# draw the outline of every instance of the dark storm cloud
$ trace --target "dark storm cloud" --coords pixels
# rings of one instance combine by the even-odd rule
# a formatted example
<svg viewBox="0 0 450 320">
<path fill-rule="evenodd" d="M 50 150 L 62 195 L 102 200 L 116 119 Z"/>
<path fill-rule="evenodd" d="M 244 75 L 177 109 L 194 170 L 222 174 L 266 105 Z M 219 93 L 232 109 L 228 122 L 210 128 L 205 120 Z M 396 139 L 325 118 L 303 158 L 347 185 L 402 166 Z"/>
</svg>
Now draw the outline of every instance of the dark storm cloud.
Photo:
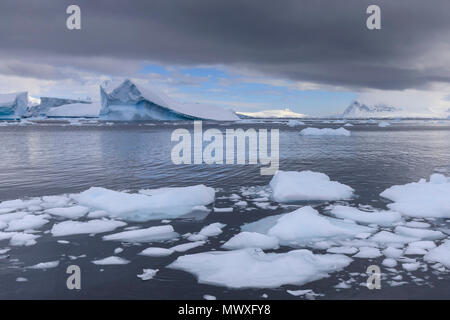
<svg viewBox="0 0 450 320">
<path fill-rule="evenodd" d="M 101 57 L 105 59 L 123 59 L 127 61 L 154 61 L 170 64 L 220 64 L 242 66 L 274 76 L 296 80 L 351 87 L 363 87 L 387 89 L 400 89 L 425 87 L 435 81 L 450 82 L 449 68 L 440 57 L 448 57 L 449 51 L 439 52 L 440 45 L 450 43 L 450 0 L 395 0 L 381 1 L 377 0 L 268 0 L 129 0 L 125 1 L 101 0 L 2 0 L 0 6 L 0 53 L 35 62 L 46 60 L 59 66 L 74 65 L 73 61 L 78 61 L 77 67 L 82 67 L 84 58 Z M 82 31 L 70 31 L 65 28 L 66 9 L 69 4 L 78 4 L 82 11 Z M 366 28 L 366 8 L 371 4 L 379 4 L 382 10 L 382 30 L 371 31 Z M 423 59 L 431 53 L 434 58 Z"/>
</svg>

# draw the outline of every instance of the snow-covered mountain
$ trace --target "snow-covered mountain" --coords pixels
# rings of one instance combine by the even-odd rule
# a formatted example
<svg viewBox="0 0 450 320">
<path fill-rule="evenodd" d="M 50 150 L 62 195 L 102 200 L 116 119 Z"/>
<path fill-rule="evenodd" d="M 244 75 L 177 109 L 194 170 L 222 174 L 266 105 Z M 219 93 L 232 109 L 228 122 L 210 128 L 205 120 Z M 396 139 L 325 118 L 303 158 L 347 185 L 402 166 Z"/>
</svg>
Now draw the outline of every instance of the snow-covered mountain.
<svg viewBox="0 0 450 320">
<path fill-rule="evenodd" d="M 100 113 L 100 118 L 111 120 L 196 120 L 209 120 L 230 121 L 240 119 L 233 111 L 212 105 L 193 103 L 181 103 L 172 99 L 156 89 L 134 83 L 130 80 L 126 80 L 117 87 L 109 82 L 103 83 L 100 89 L 101 93 L 101 101 L 102 107 Z"/>
<path fill-rule="evenodd" d="M 258 118 L 300 118 L 305 117 L 305 115 L 300 113 L 296 113 L 287 108 L 286 109 L 264 110 L 265 111 L 253 112 L 237 112 L 238 115 L 241 115 L 245 117 Z"/>
<path fill-rule="evenodd" d="M 381 104 L 371 106 L 361 103 L 355 100 L 344 112 L 340 117 L 347 118 L 389 118 L 401 116 L 403 114 L 402 109 L 389 106 Z"/>
</svg>

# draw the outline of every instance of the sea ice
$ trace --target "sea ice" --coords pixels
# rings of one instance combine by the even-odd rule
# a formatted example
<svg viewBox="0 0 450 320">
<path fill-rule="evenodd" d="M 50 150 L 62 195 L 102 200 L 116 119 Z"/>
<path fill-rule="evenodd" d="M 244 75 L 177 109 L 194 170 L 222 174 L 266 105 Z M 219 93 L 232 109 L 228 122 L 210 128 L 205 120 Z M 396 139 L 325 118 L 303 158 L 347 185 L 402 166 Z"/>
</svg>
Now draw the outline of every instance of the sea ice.
<svg viewBox="0 0 450 320">
<path fill-rule="evenodd" d="M 170 250 L 172 250 L 176 252 L 185 252 L 194 248 L 204 245 L 207 242 L 203 241 L 197 241 L 195 242 L 191 242 L 183 244 L 178 245 L 170 248 Z"/>
<path fill-rule="evenodd" d="M 370 247 L 361 247 L 360 246 L 359 251 L 357 254 L 353 255 L 353 257 L 362 258 L 366 258 L 371 259 L 376 258 L 381 256 L 382 254 L 378 248 Z"/>
<path fill-rule="evenodd" d="M 197 276 L 200 283 L 212 284 L 234 288 L 275 288 L 287 284 L 302 285 L 306 283 L 326 277 L 332 272 L 338 271 L 349 265 L 352 259 L 342 255 L 328 254 L 324 255 L 314 254 L 308 250 L 295 250 L 285 253 L 265 253 L 259 249 L 243 249 L 231 251 L 215 251 L 182 256 L 167 267 L 193 273 Z"/>
<path fill-rule="evenodd" d="M 59 261 L 51 261 L 49 262 L 42 262 L 32 266 L 28 267 L 30 269 L 48 269 L 57 267 L 59 265 Z"/>
<path fill-rule="evenodd" d="M 278 202 L 285 202 L 319 200 L 343 200 L 350 199 L 353 195 L 354 190 L 350 187 L 335 181 L 331 181 L 329 177 L 325 174 L 317 172 L 307 171 L 295 172 L 297 171 L 277 171 L 270 183 L 273 194 L 272 195 L 273 199 Z"/>
<path fill-rule="evenodd" d="M 445 267 L 450 268 L 450 241 L 446 240 L 443 244 L 433 249 L 432 249 L 424 256 L 424 260 L 430 262 L 438 262 L 445 266 Z"/>
<path fill-rule="evenodd" d="M 179 235 L 174 231 L 173 227 L 169 225 L 165 225 L 161 226 L 150 227 L 145 229 L 141 229 L 126 231 L 109 235 L 103 236 L 103 240 L 110 241 L 121 241 L 131 243 L 149 242 L 156 241 L 162 241 L 175 238 Z"/>
<path fill-rule="evenodd" d="M 10 221 L 8 227 L 5 231 L 21 231 L 26 230 L 37 229 L 41 227 L 49 222 L 50 221 L 40 216 L 31 215 L 27 215 L 23 217 L 23 218 L 15 220 Z"/>
<path fill-rule="evenodd" d="M 314 242 L 326 239 L 344 239 L 351 238 L 363 232 L 373 232 L 374 229 L 337 219 L 321 215 L 310 206 L 306 206 L 289 213 L 280 215 L 267 217 L 253 223 L 244 225 L 241 229 L 245 231 L 262 233 L 277 238 L 281 244 L 302 244 Z"/>
<path fill-rule="evenodd" d="M 425 217 L 450 218 L 450 179 L 441 174 L 434 174 L 430 176 L 430 181 L 428 182 L 422 179 L 418 182 L 409 183 L 404 185 L 393 186 L 387 189 L 380 194 L 381 196 L 394 201 L 387 206 L 393 210 L 412 217 Z"/>
<path fill-rule="evenodd" d="M 66 221 L 59 223 L 55 224 L 51 230 L 52 236 L 63 236 L 81 234 L 94 234 L 108 232 L 115 230 L 115 229 L 126 225 L 126 222 L 104 219 L 100 220 L 90 220 L 85 222 L 73 221 Z"/>
<path fill-rule="evenodd" d="M 156 247 L 150 247 L 144 250 L 139 253 L 141 255 L 155 257 L 157 257 L 168 256 L 175 252 L 174 251 L 173 249 L 160 248 Z"/>
<path fill-rule="evenodd" d="M 418 238 L 422 240 L 435 240 L 444 238 L 445 236 L 442 232 L 434 230 L 421 229 L 405 227 L 403 226 L 397 226 L 394 230 L 396 234 L 398 234 L 410 237 Z"/>
<path fill-rule="evenodd" d="M 135 194 L 110 190 L 104 188 L 94 187 L 77 195 L 72 197 L 82 205 L 92 208 L 109 212 L 112 217 L 119 217 L 125 219 L 139 221 L 144 221 L 168 218 L 176 218 L 184 215 L 192 211 L 194 207 L 209 204 L 214 201 L 215 193 L 214 189 L 201 185 L 179 188 L 166 188 L 151 190 L 141 190 L 141 193 Z"/>
<path fill-rule="evenodd" d="M 143 273 L 136 276 L 138 277 L 144 281 L 148 280 L 153 279 L 156 274 L 159 270 L 160 269 L 143 269 Z"/>
</svg>

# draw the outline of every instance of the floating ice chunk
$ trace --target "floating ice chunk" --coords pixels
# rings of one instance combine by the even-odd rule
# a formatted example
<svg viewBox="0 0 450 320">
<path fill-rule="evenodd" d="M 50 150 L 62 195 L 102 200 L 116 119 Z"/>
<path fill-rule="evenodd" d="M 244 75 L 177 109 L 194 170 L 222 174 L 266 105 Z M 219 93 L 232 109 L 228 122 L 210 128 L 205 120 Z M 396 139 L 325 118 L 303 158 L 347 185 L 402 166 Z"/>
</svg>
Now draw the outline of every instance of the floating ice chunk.
<svg viewBox="0 0 450 320">
<path fill-rule="evenodd" d="M 335 239 L 346 238 L 350 238 L 362 232 L 373 232 L 372 228 L 358 225 L 341 220 L 320 215 L 316 210 L 309 206 L 306 206 L 289 213 L 277 216 L 272 216 L 253 223 L 245 225 L 241 228 L 243 231 L 258 232 L 278 238 L 281 244 L 304 243 L 332 238 Z"/>
<path fill-rule="evenodd" d="M 287 290 L 286 292 L 294 296 L 304 296 L 308 299 L 314 299 L 314 297 L 318 296 L 322 296 L 322 294 L 316 294 L 313 290 L 309 289 L 305 289 L 307 290 Z"/>
<path fill-rule="evenodd" d="M 248 205 L 247 201 L 244 201 L 242 200 L 235 203 L 236 206 L 245 207 Z"/>
<path fill-rule="evenodd" d="M 84 216 L 88 213 L 89 209 L 87 207 L 81 206 L 72 206 L 74 207 L 61 208 L 57 208 L 47 209 L 46 212 L 52 215 L 63 217 L 69 219 L 76 219 L 80 218 Z"/>
<path fill-rule="evenodd" d="M 424 240 L 435 240 L 444 238 L 445 236 L 442 232 L 433 230 L 421 229 L 412 228 L 401 226 L 397 226 L 394 231 L 398 234 L 417 238 Z"/>
<path fill-rule="evenodd" d="M 382 255 L 379 249 L 378 248 L 370 247 L 361 247 L 360 246 L 359 251 L 357 254 L 353 255 L 353 257 L 362 258 L 368 258 L 370 259 L 379 257 Z"/>
<path fill-rule="evenodd" d="M 17 277 L 16 280 L 16 282 L 26 282 L 29 280 L 27 278 L 21 277 Z"/>
<path fill-rule="evenodd" d="M 224 248 L 234 250 L 232 249 L 255 248 L 259 248 L 264 250 L 267 249 L 277 249 L 279 246 L 279 242 L 277 238 L 272 236 L 268 236 L 260 233 L 252 232 L 241 232 L 233 237 L 221 246 Z"/>
<path fill-rule="evenodd" d="M 103 240 L 110 241 L 120 241 L 132 243 L 148 242 L 157 241 L 162 241 L 175 238 L 179 235 L 174 231 L 173 227 L 169 225 L 165 225 L 161 226 L 150 227 L 145 229 L 141 229 L 126 231 L 109 235 L 103 236 Z"/>
<path fill-rule="evenodd" d="M 141 194 L 132 194 L 124 192 L 119 192 L 102 188 L 94 187 L 77 195 L 72 196 L 81 204 L 93 208 L 107 211 L 114 217 L 119 217 L 126 219 L 140 221 L 144 221 L 168 218 L 176 218 L 184 215 L 192 211 L 194 207 L 209 204 L 214 201 L 215 193 L 214 189 L 201 185 L 179 188 L 166 188 L 151 190 L 141 190 Z"/>
<path fill-rule="evenodd" d="M 41 204 L 46 208 L 49 208 L 64 207 L 68 204 L 70 200 L 68 197 L 64 196 L 45 196 L 41 198 L 45 202 Z"/>
<path fill-rule="evenodd" d="M 12 213 L 4 214 L 0 215 L 0 221 L 7 223 L 12 222 L 10 221 L 21 219 L 28 215 L 28 213 L 26 212 L 16 212 Z"/>
<path fill-rule="evenodd" d="M 404 254 L 407 255 L 425 255 L 427 252 L 427 250 L 417 247 L 407 247 Z"/>
<path fill-rule="evenodd" d="M 407 271 L 415 271 L 420 267 L 420 263 L 418 262 L 414 263 L 403 263 L 402 265 L 403 269 L 405 269 Z"/>
<path fill-rule="evenodd" d="M 339 289 L 347 289 L 351 288 L 351 285 L 348 283 L 344 281 L 339 282 L 336 286 L 335 284 L 334 288 Z"/>
<path fill-rule="evenodd" d="M 16 210 L 16 208 L 2 208 L 4 209 L 0 209 L 0 215 L 7 213 L 10 213 Z"/>
<path fill-rule="evenodd" d="M 40 216 L 31 215 L 27 215 L 22 218 L 17 220 L 13 220 L 9 222 L 8 228 L 4 230 L 7 231 L 20 231 L 33 229 L 37 229 L 41 227 L 49 222 L 50 221 Z"/>
<path fill-rule="evenodd" d="M 362 211 L 356 208 L 352 207 L 338 205 L 331 208 L 331 214 L 339 218 L 353 220 L 360 223 L 367 224 L 374 224 L 382 226 L 392 226 L 392 224 L 401 220 L 401 216 L 399 213 L 390 211 L 378 211 L 370 212 Z"/>
<path fill-rule="evenodd" d="M 55 224 L 51 230 L 52 236 L 63 236 L 81 234 L 95 234 L 113 231 L 115 229 L 126 225 L 126 222 L 104 219 L 102 220 L 90 220 L 86 222 L 72 221 L 66 221 L 59 223 Z"/>
<path fill-rule="evenodd" d="M 301 135 L 306 136 L 350 136 L 351 132 L 342 127 L 337 129 L 329 128 L 321 128 L 323 129 L 309 127 L 304 129 L 300 132 Z"/>
<path fill-rule="evenodd" d="M 354 254 L 359 251 L 358 250 L 358 249 L 354 247 L 343 246 L 339 247 L 332 247 L 326 250 L 330 253 L 343 254 Z"/>
<path fill-rule="evenodd" d="M 387 267 L 392 268 L 396 266 L 397 266 L 397 261 L 395 259 L 391 258 L 387 258 L 382 261 L 382 265 Z"/>
<path fill-rule="evenodd" d="M 317 172 L 307 171 L 295 172 L 297 171 L 277 171 L 270 183 L 274 200 L 280 202 L 287 202 L 307 200 L 341 200 L 350 199 L 353 195 L 354 190 L 350 187 L 335 181 L 330 181 L 330 178 L 325 174 Z"/>
<path fill-rule="evenodd" d="M 136 276 L 138 277 L 144 281 L 148 280 L 153 279 L 156 274 L 159 270 L 160 269 L 143 269 L 143 273 Z"/>
<path fill-rule="evenodd" d="M 0 119 L 20 119 L 26 112 L 29 100 L 28 96 L 28 92 L 21 92 L 17 93 L 0 94 Z"/>
<path fill-rule="evenodd" d="M 408 247 L 412 247 L 417 248 L 424 249 L 428 250 L 433 249 L 437 246 L 436 245 L 433 241 L 426 240 L 422 241 L 412 242 L 408 244 Z"/>
<path fill-rule="evenodd" d="M 424 260 L 430 262 L 438 262 L 445 266 L 445 267 L 450 268 L 450 241 L 445 241 L 444 243 L 439 246 L 435 248 L 430 250 L 424 257 Z"/>
<path fill-rule="evenodd" d="M 154 247 L 150 247 L 144 250 L 139 253 L 141 255 L 155 257 L 157 257 L 168 256 L 175 252 L 174 251 L 173 249 L 160 248 Z"/>
<path fill-rule="evenodd" d="M 5 229 L 8 225 L 9 224 L 0 220 L 0 230 L 1 230 Z"/>
<path fill-rule="evenodd" d="M 34 199 L 26 200 L 16 199 L 18 200 L 12 200 L 4 201 L 0 203 L 0 209 L 13 209 L 17 210 L 26 208 L 31 205 L 38 205 L 42 202 L 38 199 Z"/>
<path fill-rule="evenodd" d="M 421 239 L 412 237 L 406 236 L 404 236 L 385 231 L 384 230 L 377 233 L 368 240 L 383 244 L 392 243 L 407 243 L 417 241 Z"/>
<path fill-rule="evenodd" d="M 182 256 L 167 267 L 182 270 L 195 274 L 201 283 L 237 288 L 275 288 L 287 284 L 302 285 L 306 283 L 326 277 L 332 272 L 338 271 L 349 265 L 352 259 L 342 255 L 322 255 L 314 254 L 308 250 L 295 250 L 285 253 L 272 253 L 266 254 L 258 249 L 244 249 L 232 251 L 215 251 Z"/>
<path fill-rule="evenodd" d="M 195 242 L 191 242 L 183 244 L 178 245 L 170 248 L 170 250 L 172 250 L 176 252 L 185 252 L 194 248 L 204 245 L 207 242 L 203 241 L 197 241 Z"/>
<path fill-rule="evenodd" d="M 233 208 L 232 207 L 224 208 L 218 208 L 214 207 L 214 212 L 224 213 L 227 212 L 233 212 Z"/>
<path fill-rule="evenodd" d="M 31 246 L 36 244 L 36 243 L 35 239 L 40 238 L 38 237 L 40 236 L 31 234 L 23 233 L 14 233 L 10 239 L 10 245 L 15 246 Z"/>
<path fill-rule="evenodd" d="M 343 126 L 346 127 L 353 127 L 354 125 L 350 123 L 347 123 Z"/>
<path fill-rule="evenodd" d="M 1 255 L 5 254 L 11 250 L 10 248 L 6 248 L 4 249 L 0 249 L 0 255 Z"/>
<path fill-rule="evenodd" d="M 204 227 L 203 227 L 199 233 L 201 235 L 207 237 L 216 236 L 222 233 L 223 232 L 222 229 L 227 225 L 220 223 L 213 223 L 209 225 Z"/>
<path fill-rule="evenodd" d="M 431 217 L 450 218 L 450 179 L 441 174 L 433 174 L 430 178 L 430 182 L 427 182 L 423 179 L 418 182 L 410 183 L 403 185 L 392 186 L 381 193 L 382 196 L 395 202 L 388 205 L 391 209 L 412 217 Z"/>
<path fill-rule="evenodd" d="M 402 256 L 404 251 L 401 249 L 396 248 L 392 247 L 387 247 L 387 248 L 383 250 L 383 253 L 386 257 L 391 258 L 398 258 Z"/>
<path fill-rule="evenodd" d="M 116 256 L 111 256 L 103 259 L 97 260 L 91 262 L 97 265 L 121 265 L 128 264 L 130 261 L 127 260 Z"/>
<path fill-rule="evenodd" d="M 203 297 L 205 300 L 209 300 L 214 301 L 212 300 L 217 300 L 217 299 L 216 297 L 211 295 L 205 294 L 204 296 L 203 294 Z"/>
<path fill-rule="evenodd" d="M 114 249 L 114 254 L 119 254 L 123 252 L 124 250 L 125 249 L 119 247 Z"/>
<path fill-rule="evenodd" d="M 51 261 L 49 262 L 42 262 L 32 266 L 28 267 L 30 269 L 46 269 L 55 268 L 59 265 L 59 261 Z"/>
</svg>

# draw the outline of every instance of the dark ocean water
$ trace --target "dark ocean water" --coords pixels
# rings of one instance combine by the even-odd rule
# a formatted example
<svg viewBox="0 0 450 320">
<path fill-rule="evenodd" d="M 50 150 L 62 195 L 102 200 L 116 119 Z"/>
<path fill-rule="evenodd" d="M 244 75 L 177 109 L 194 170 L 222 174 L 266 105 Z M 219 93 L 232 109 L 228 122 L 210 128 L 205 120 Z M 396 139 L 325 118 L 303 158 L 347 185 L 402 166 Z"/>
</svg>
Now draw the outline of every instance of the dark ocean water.
<svg viewBox="0 0 450 320">
<path fill-rule="evenodd" d="M 239 191 L 241 187 L 267 185 L 272 177 L 260 175 L 258 165 L 173 165 L 170 156 L 174 143 L 169 140 L 173 130 L 180 127 L 193 131 L 192 123 L 150 123 L 132 124 L 97 124 L 69 125 L 53 124 L 0 126 L 0 201 L 29 197 L 81 192 L 93 186 L 99 186 L 111 189 L 136 191 L 141 189 L 202 184 L 217 188 L 215 207 L 232 206 L 228 196 Z M 382 259 L 356 260 L 347 268 L 327 278 L 301 286 L 285 286 L 275 289 L 247 289 L 237 290 L 214 286 L 198 284 L 194 276 L 188 273 L 164 268 L 180 254 L 156 258 L 136 255 L 146 246 L 129 245 L 121 255 L 132 262 L 124 266 L 99 266 L 92 264 L 92 260 L 110 255 L 119 244 L 101 241 L 101 236 L 64 236 L 71 244 L 59 244 L 45 232 L 33 247 L 12 247 L 8 258 L 0 260 L 0 299 L 66 298 L 185 299 L 201 299 L 204 294 L 214 295 L 219 299 L 259 299 L 264 293 L 271 299 L 299 299 L 286 293 L 286 289 L 312 289 L 327 299 L 450 298 L 448 288 L 450 276 L 418 272 L 414 275 L 427 280 L 420 286 L 404 273 L 407 284 L 397 287 L 384 286 L 381 290 L 370 290 L 356 283 L 351 289 L 339 291 L 332 287 L 351 272 L 364 273 L 369 264 L 379 264 Z M 373 124 L 357 124 L 346 129 L 352 131 L 352 136 L 301 137 L 298 132 L 304 127 L 290 127 L 281 122 L 228 123 L 204 123 L 204 129 L 249 128 L 280 129 L 280 170 L 311 170 L 326 173 L 332 179 L 355 188 L 356 198 L 350 202 L 385 208 L 387 202 L 378 195 L 388 187 L 428 178 L 433 172 L 450 173 L 450 122 L 403 121 L 382 129 Z M 223 234 L 210 240 L 206 245 L 193 249 L 187 253 L 203 252 L 219 248 L 222 242 L 238 232 L 239 227 L 244 223 L 255 221 L 263 217 L 291 211 L 284 208 L 274 210 L 258 208 L 252 211 L 235 209 L 233 213 L 212 212 L 206 216 L 174 220 L 170 223 L 178 233 L 196 232 L 206 225 L 215 222 L 227 223 Z M 66 266 L 76 263 L 82 269 L 82 290 L 74 292 L 66 288 Z M 28 270 L 25 266 L 52 260 L 61 260 L 58 268 L 46 270 Z M 160 269 L 154 280 L 142 281 L 136 277 L 145 268 Z M 307 125 L 337 128 L 343 124 L 329 124 L 313 121 Z M 160 220 L 143 223 L 129 223 L 141 227 L 160 225 Z M 84 255 L 88 256 L 72 261 L 66 257 Z M 16 277 L 26 277 L 28 282 L 16 282 Z M 0 241 L 0 249 L 8 246 L 8 241 Z M 289 248 L 280 248 L 277 252 L 289 251 Z M 360 283 L 367 279 L 361 275 Z"/>
</svg>

